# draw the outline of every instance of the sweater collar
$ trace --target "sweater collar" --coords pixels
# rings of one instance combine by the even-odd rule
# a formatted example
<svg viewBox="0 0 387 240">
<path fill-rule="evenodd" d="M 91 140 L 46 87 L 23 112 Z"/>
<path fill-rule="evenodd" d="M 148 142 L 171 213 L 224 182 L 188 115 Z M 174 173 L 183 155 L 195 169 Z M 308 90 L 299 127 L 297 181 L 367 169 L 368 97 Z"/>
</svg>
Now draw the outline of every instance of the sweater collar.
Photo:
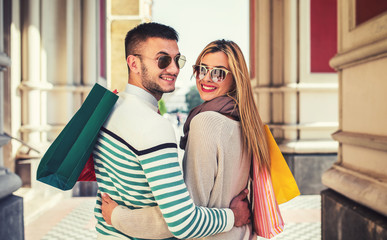
<svg viewBox="0 0 387 240">
<path fill-rule="evenodd" d="M 125 90 L 126 93 L 137 96 L 138 97 L 143 100 L 148 104 L 156 111 L 158 110 L 158 102 L 155 97 L 145 90 L 141 88 L 131 84 L 127 84 Z"/>
</svg>

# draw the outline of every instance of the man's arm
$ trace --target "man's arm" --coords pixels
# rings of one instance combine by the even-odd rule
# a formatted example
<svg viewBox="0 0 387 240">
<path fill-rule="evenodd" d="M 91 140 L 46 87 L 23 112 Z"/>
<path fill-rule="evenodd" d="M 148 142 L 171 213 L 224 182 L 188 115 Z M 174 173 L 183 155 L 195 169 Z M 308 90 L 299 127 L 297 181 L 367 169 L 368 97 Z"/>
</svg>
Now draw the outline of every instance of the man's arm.
<svg viewBox="0 0 387 240">
<path fill-rule="evenodd" d="M 158 206 L 140 209 L 132 210 L 126 207 L 119 205 L 106 194 L 102 194 L 102 204 L 101 208 L 103 217 L 108 224 L 113 226 L 118 230 L 125 234 L 138 238 L 156 239 L 173 237 L 173 234 L 169 230 L 167 225 Z M 245 190 L 238 195 L 231 203 L 230 207 L 236 217 L 235 226 L 241 226 L 250 221 L 246 211 L 239 211 L 239 209 L 246 209 L 244 198 L 245 199 L 249 191 Z"/>
</svg>

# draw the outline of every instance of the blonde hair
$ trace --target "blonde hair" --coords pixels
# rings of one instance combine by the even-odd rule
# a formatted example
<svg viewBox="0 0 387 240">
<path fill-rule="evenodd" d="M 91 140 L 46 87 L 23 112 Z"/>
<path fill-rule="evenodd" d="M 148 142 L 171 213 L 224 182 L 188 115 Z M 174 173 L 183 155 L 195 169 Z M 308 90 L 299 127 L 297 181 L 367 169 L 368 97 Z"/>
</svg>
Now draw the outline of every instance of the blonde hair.
<svg viewBox="0 0 387 240">
<path fill-rule="evenodd" d="M 200 64 L 204 56 L 209 53 L 222 52 L 226 54 L 228 58 L 229 67 L 233 77 L 234 83 L 234 88 L 230 94 L 235 96 L 237 105 L 238 103 L 242 132 L 243 143 L 243 148 L 246 149 L 249 155 L 254 155 L 258 161 L 260 169 L 265 168 L 269 170 L 270 168 L 270 159 L 264 126 L 260 117 L 255 103 L 250 79 L 246 63 L 242 52 L 238 45 L 232 41 L 226 40 L 217 40 L 208 44 L 199 55 L 196 61 L 196 65 Z"/>
</svg>

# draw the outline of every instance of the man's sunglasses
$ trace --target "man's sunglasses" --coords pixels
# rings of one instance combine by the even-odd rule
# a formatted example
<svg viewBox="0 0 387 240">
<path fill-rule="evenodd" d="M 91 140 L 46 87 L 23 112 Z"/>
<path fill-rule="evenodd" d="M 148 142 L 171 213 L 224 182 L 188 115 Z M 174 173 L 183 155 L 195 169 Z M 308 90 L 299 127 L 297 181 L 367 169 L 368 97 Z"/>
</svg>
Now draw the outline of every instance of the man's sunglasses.
<svg viewBox="0 0 387 240">
<path fill-rule="evenodd" d="M 195 75 L 196 73 L 196 78 L 202 80 L 203 80 L 209 71 L 210 75 L 210 79 L 214 82 L 220 82 L 224 81 L 228 73 L 232 72 L 231 71 L 221 68 L 214 67 L 214 68 L 209 69 L 209 67 L 208 66 L 200 65 L 193 65 L 194 73 Z"/>
<path fill-rule="evenodd" d="M 143 56 L 144 55 L 136 54 L 132 54 L 135 56 L 143 57 L 151 59 L 156 60 L 160 69 L 164 69 L 168 67 L 171 63 L 172 61 L 172 57 L 168 55 L 163 55 L 155 59 Z M 186 61 L 186 57 L 183 55 L 176 55 L 174 58 L 174 60 L 178 68 L 182 69 L 184 66 Z"/>
</svg>

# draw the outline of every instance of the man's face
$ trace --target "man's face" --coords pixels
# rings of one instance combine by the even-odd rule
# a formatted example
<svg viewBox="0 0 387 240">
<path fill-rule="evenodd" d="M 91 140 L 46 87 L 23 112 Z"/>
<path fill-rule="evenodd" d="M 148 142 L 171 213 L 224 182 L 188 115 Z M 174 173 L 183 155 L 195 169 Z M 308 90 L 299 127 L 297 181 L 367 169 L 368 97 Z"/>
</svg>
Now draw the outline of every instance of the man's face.
<svg viewBox="0 0 387 240">
<path fill-rule="evenodd" d="M 143 87 L 154 96 L 157 100 L 161 99 L 163 93 L 167 93 L 171 92 L 175 90 L 175 83 L 180 70 L 176 63 L 174 59 L 177 55 L 180 55 L 176 40 L 169 40 L 158 38 L 150 38 L 141 46 L 141 53 L 139 53 L 141 61 L 141 79 Z M 167 55 L 172 56 L 172 61 L 166 68 L 162 69 L 158 66 L 158 58 Z"/>
</svg>

